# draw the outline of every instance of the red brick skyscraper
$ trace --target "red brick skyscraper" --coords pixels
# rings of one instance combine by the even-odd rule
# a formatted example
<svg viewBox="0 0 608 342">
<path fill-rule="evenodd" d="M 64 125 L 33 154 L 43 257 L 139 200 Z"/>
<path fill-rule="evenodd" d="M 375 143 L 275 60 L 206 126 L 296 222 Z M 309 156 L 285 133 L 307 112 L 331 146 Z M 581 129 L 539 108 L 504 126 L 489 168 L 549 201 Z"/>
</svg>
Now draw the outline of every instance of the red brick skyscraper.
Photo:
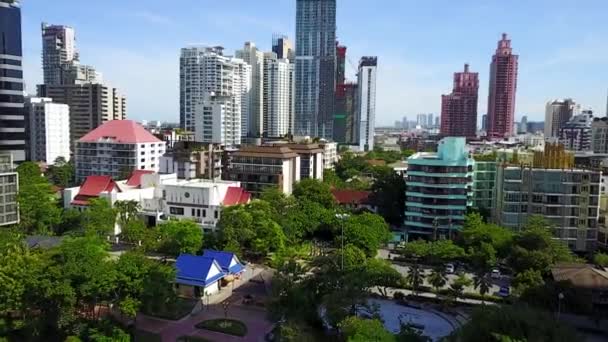
<svg viewBox="0 0 608 342">
<path fill-rule="evenodd" d="M 441 126 L 440 131 L 443 136 L 453 136 L 476 137 L 477 112 L 479 80 L 478 73 L 473 72 L 469 72 L 469 64 L 464 64 L 464 72 L 458 72 L 454 73 L 454 80 L 452 93 L 448 95 L 442 95 L 441 122 Z"/>
<path fill-rule="evenodd" d="M 518 56 L 512 53 L 511 42 L 508 38 L 506 33 L 503 33 L 502 38 L 498 43 L 496 52 L 492 59 L 490 74 L 490 78 L 488 104 L 488 137 L 498 139 L 511 136 L 513 132 L 515 103 L 517 86 Z"/>
</svg>

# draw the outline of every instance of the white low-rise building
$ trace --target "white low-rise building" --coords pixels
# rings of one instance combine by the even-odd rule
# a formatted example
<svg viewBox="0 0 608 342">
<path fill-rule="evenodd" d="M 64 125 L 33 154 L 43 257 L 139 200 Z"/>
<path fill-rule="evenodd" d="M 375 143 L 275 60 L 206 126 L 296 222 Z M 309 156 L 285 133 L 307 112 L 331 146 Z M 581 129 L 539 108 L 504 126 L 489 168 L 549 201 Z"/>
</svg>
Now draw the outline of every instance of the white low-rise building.
<svg viewBox="0 0 608 342">
<path fill-rule="evenodd" d="M 222 207 L 248 203 L 251 195 L 240 187 L 240 182 L 206 180 L 202 179 L 186 180 L 178 180 L 176 174 L 160 174 L 145 170 L 135 170 L 127 180 L 115 181 L 109 176 L 88 176 L 80 187 L 69 188 L 64 190 L 64 208 L 74 208 L 80 210 L 85 210 L 93 198 L 105 198 L 114 206 L 117 201 L 137 201 L 141 208 L 141 216 L 145 219 L 148 226 L 155 226 L 161 221 L 172 219 L 188 219 L 197 222 L 205 232 L 214 231 L 221 215 Z M 118 235 L 121 231 L 120 226 L 116 224 L 114 235 Z"/>
</svg>

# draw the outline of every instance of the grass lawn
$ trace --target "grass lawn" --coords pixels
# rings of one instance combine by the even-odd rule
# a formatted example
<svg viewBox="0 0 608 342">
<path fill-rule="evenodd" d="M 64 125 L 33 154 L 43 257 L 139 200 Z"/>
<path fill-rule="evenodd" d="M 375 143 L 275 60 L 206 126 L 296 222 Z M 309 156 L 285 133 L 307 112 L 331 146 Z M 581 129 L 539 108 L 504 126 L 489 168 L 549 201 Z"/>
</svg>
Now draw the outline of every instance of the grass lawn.
<svg viewBox="0 0 608 342">
<path fill-rule="evenodd" d="M 174 302 L 170 303 L 170 305 L 160 310 L 156 310 L 152 309 L 148 310 L 145 308 L 141 309 L 143 313 L 149 316 L 156 317 L 169 320 L 178 320 L 190 314 L 196 303 L 196 300 L 178 297 Z"/>
<path fill-rule="evenodd" d="M 160 335 L 150 332 L 142 330 L 135 330 L 134 335 L 134 342 L 162 342 Z"/>
<path fill-rule="evenodd" d="M 177 339 L 176 342 L 213 342 L 209 340 L 204 338 L 198 337 L 186 336 L 182 336 Z"/>
<path fill-rule="evenodd" d="M 208 330 L 227 334 L 241 337 L 247 335 L 247 326 L 243 322 L 235 320 L 229 319 L 213 319 L 200 322 L 201 323 L 196 324 L 196 328 Z"/>
</svg>

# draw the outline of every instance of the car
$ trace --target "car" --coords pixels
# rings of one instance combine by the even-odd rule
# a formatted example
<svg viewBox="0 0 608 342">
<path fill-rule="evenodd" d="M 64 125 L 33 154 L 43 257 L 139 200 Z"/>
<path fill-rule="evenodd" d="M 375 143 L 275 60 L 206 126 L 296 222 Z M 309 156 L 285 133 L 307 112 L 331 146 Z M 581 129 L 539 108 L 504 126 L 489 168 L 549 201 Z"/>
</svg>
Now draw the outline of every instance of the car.
<svg viewBox="0 0 608 342">
<path fill-rule="evenodd" d="M 494 268 L 493 270 L 492 268 L 491 274 L 491 278 L 495 279 L 499 279 L 501 278 L 501 274 L 499 269 L 498 268 Z"/>
<path fill-rule="evenodd" d="M 449 263 L 451 264 L 446 264 L 445 269 L 446 273 L 451 274 L 453 274 L 455 272 L 455 268 L 453 264 Z"/>
<path fill-rule="evenodd" d="M 509 286 L 502 286 L 498 292 L 497 295 L 501 297 L 506 297 L 510 296 L 510 290 Z"/>
</svg>

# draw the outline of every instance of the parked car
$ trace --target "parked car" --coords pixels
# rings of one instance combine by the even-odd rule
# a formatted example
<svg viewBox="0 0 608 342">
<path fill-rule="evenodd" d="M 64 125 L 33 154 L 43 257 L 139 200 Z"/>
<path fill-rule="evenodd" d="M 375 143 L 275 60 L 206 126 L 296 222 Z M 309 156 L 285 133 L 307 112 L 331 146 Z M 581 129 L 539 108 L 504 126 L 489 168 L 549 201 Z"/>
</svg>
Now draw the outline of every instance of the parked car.
<svg viewBox="0 0 608 342">
<path fill-rule="evenodd" d="M 497 294 L 501 297 L 506 297 L 510 296 L 510 288 L 507 286 L 502 286 Z"/>
<path fill-rule="evenodd" d="M 499 269 L 497 268 L 493 268 L 491 272 L 491 278 L 496 279 L 500 279 L 501 277 L 501 273 Z"/>
<path fill-rule="evenodd" d="M 455 268 L 453 264 L 449 263 L 450 264 L 446 264 L 446 268 L 445 269 L 446 273 L 451 274 L 453 274 L 455 272 Z"/>
</svg>

